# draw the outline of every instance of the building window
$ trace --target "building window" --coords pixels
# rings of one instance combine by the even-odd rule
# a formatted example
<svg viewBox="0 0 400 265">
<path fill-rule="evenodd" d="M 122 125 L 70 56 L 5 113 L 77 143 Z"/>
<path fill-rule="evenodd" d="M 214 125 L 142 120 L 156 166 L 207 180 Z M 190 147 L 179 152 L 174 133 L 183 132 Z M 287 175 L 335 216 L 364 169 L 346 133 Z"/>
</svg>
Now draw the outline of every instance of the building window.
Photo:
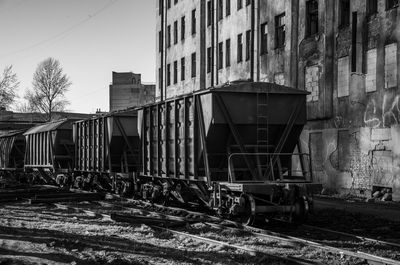
<svg viewBox="0 0 400 265">
<path fill-rule="evenodd" d="M 185 38 L 185 17 L 184 15 L 181 19 L 181 40 L 184 40 Z"/>
<path fill-rule="evenodd" d="M 162 46 L 163 48 L 162 41 L 163 43 L 162 37 L 162 33 L 160 30 L 158 34 L 159 46 L 159 52 L 162 52 Z"/>
<path fill-rule="evenodd" d="M 306 91 L 310 92 L 312 94 L 307 95 L 307 102 L 311 102 L 318 101 L 319 97 L 319 67 L 316 65 L 312 66 L 310 66 L 305 68 L 305 87 Z"/>
<path fill-rule="evenodd" d="M 376 48 L 374 49 L 368 50 L 366 56 L 366 73 L 366 92 L 371 92 L 376 91 L 376 87 L 377 59 L 377 50 Z"/>
<path fill-rule="evenodd" d="M 285 43 L 285 13 L 283 13 L 275 17 L 275 47 L 278 48 L 283 47 Z"/>
<path fill-rule="evenodd" d="M 250 5 L 251 1 L 252 0 L 246 0 L 246 6 Z"/>
<path fill-rule="evenodd" d="M 218 0 L 218 20 L 222 20 L 223 18 L 223 0 Z"/>
<path fill-rule="evenodd" d="M 170 64 L 167 64 L 167 86 L 170 86 L 171 82 L 171 73 Z"/>
<path fill-rule="evenodd" d="M 393 44 L 386 45 L 385 48 L 385 61 L 384 65 L 385 75 L 385 88 L 389 88 L 396 87 L 397 85 L 397 43 L 391 43 Z"/>
<path fill-rule="evenodd" d="M 191 58 L 191 77 L 193 77 L 191 78 L 196 77 L 196 53 L 192 53 Z"/>
<path fill-rule="evenodd" d="M 267 54 L 268 52 L 268 27 L 267 23 L 265 23 L 261 25 L 261 54 Z"/>
<path fill-rule="evenodd" d="M 207 3 L 207 26 L 210 26 L 212 23 L 212 3 L 213 2 L 209 1 Z"/>
<path fill-rule="evenodd" d="M 226 49 L 225 56 L 225 63 L 226 67 L 230 67 L 231 63 L 231 41 L 232 40 L 228 39 L 226 41 L 225 51 Z"/>
<path fill-rule="evenodd" d="M 184 81 L 185 79 L 185 57 L 182 57 L 181 60 L 181 81 Z"/>
<path fill-rule="evenodd" d="M 223 42 L 220 42 L 218 45 L 218 69 L 222 69 L 223 67 Z"/>
<path fill-rule="evenodd" d="M 195 9 L 193 10 L 192 11 L 192 22 L 191 29 L 192 35 L 196 34 L 196 9 Z"/>
<path fill-rule="evenodd" d="M 350 0 L 340 0 L 340 8 L 339 27 L 341 28 L 348 27 L 350 24 Z"/>
<path fill-rule="evenodd" d="M 386 0 L 386 8 L 387 10 L 392 9 L 398 7 L 398 0 Z"/>
<path fill-rule="evenodd" d="M 158 79 L 159 77 L 158 82 L 159 89 L 161 89 L 162 85 L 162 69 L 160 68 L 158 68 Z"/>
<path fill-rule="evenodd" d="M 241 9 L 243 4 L 242 0 L 237 0 L 237 10 L 240 10 Z"/>
<path fill-rule="evenodd" d="M 167 47 L 169 48 L 171 45 L 171 27 L 172 26 L 168 25 L 167 30 Z"/>
<path fill-rule="evenodd" d="M 237 61 L 238 63 L 243 61 L 243 43 L 242 34 L 238 34 L 237 39 Z"/>
<path fill-rule="evenodd" d="M 367 16 L 369 17 L 377 13 L 377 0 L 367 0 Z"/>
<path fill-rule="evenodd" d="M 212 68 L 212 49 L 213 48 L 209 47 L 207 49 L 207 73 L 210 73 Z"/>
<path fill-rule="evenodd" d="M 174 24 L 174 44 L 177 44 L 178 40 L 178 21 L 175 21 Z"/>
<path fill-rule="evenodd" d="M 178 2 L 178 0 L 174 0 L 174 4 L 175 6 Z"/>
<path fill-rule="evenodd" d="M 338 87 L 338 97 L 350 96 L 349 95 L 349 85 L 350 65 L 349 56 L 344 56 L 346 57 L 339 58 L 337 67 L 338 67 L 337 85 Z"/>
<path fill-rule="evenodd" d="M 159 0 L 159 15 L 162 15 L 163 9 L 163 0 Z"/>
<path fill-rule="evenodd" d="M 318 31 L 318 1 L 314 0 L 310 0 L 306 2 L 306 36 L 310 36 L 316 34 Z"/>
<path fill-rule="evenodd" d="M 167 0 L 167 8 L 170 9 L 171 7 L 171 0 Z"/>
<path fill-rule="evenodd" d="M 231 13 L 231 1 L 230 0 L 226 0 L 226 16 L 229 16 Z"/>
<path fill-rule="evenodd" d="M 178 83 L 177 82 L 178 72 L 178 65 L 177 61 L 174 61 L 174 84 Z"/>
<path fill-rule="evenodd" d="M 246 31 L 246 60 L 247 62 L 250 58 L 251 50 L 251 30 L 247 30 L 249 31 Z"/>
</svg>

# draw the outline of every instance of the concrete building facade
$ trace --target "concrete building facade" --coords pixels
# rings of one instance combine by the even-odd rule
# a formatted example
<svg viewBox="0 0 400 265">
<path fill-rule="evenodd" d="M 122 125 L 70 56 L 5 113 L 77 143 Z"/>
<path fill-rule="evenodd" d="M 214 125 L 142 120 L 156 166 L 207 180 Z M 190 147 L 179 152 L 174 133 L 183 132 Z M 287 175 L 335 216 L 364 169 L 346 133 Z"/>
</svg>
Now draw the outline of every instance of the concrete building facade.
<svg viewBox="0 0 400 265">
<path fill-rule="evenodd" d="M 130 72 L 119 73 L 114 71 L 112 74 L 112 83 L 109 88 L 110 111 L 113 111 L 125 109 L 129 107 L 134 107 L 142 105 L 149 103 L 154 102 L 155 94 L 155 84 L 142 84 L 141 79 L 141 75 Z"/>
<path fill-rule="evenodd" d="M 395 200 L 400 200 L 400 94 L 399 85 L 400 69 L 399 65 L 400 9 L 396 0 L 180 0 L 157 0 L 157 73 L 156 98 L 165 98 L 237 80 L 249 80 L 273 82 L 309 91 L 307 99 L 308 124 L 301 138 L 304 150 L 310 152 L 315 180 L 334 190 L 368 195 L 376 189 L 386 188 L 391 191 Z M 195 32 L 190 31 L 194 21 Z M 182 68 L 181 60 L 186 61 Z M 192 58 L 193 53 L 195 57 L 194 64 Z M 193 66 L 196 70 L 193 76 Z"/>
</svg>

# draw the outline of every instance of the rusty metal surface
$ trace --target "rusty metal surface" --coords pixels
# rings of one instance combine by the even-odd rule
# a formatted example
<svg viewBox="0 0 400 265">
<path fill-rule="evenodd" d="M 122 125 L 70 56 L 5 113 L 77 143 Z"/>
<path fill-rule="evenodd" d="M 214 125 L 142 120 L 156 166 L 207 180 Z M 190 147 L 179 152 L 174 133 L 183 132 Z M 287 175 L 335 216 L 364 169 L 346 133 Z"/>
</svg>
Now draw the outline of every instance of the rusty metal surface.
<svg viewBox="0 0 400 265">
<path fill-rule="evenodd" d="M 128 110 L 109 113 L 109 114 L 84 120 L 74 123 L 73 135 L 75 146 L 75 169 L 79 171 L 92 172 L 123 172 L 125 173 L 132 172 L 139 162 L 139 142 L 137 124 L 137 113 L 133 110 Z"/>
<path fill-rule="evenodd" d="M 139 132 L 141 136 L 143 153 L 143 160 L 142 174 L 149 176 L 165 177 L 180 179 L 206 181 L 226 181 L 228 173 L 227 159 L 230 153 L 239 152 L 257 152 L 274 151 L 268 148 L 279 147 L 279 152 L 289 153 L 294 151 L 298 139 L 306 120 L 306 98 L 307 92 L 274 84 L 264 83 L 238 82 L 210 89 L 199 91 L 139 108 L 138 121 Z M 267 95 L 265 114 L 269 118 L 265 122 L 265 127 L 268 131 L 268 135 L 264 144 L 259 144 L 257 133 L 260 112 L 257 106 L 259 94 Z M 252 170 L 257 163 L 254 158 L 244 157 L 243 161 L 235 161 L 239 168 L 247 168 L 248 173 L 243 173 L 243 179 L 252 180 L 256 179 Z M 281 163 L 286 166 L 291 161 L 287 160 Z M 285 132 L 285 138 L 280 140 L 281 135 Z M 259 177 L 259 180 L 266 180 L 266 177 Z M 291 115 L 296 109 L 296 116 Z"/>
</svg>

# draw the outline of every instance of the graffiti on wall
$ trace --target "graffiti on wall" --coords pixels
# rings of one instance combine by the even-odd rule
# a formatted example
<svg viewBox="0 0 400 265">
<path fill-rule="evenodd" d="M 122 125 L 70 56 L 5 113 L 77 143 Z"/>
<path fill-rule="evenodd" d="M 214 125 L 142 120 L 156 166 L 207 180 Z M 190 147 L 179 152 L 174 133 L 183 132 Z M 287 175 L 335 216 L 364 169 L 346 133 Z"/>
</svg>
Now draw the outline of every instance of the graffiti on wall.
<svg viewBox="0 0 400 265">
<path fill-rule="evenodd" d="M 400 124 L 400 96 L 398 95 L 393 98 L 391 95 L 385 94 L 382 101 L 382 106 L 378 105 L 375 99 L 371 99 L 368 103 L 365 110 L 364 115 L 364 122 L 368 127 L 375 128 L 384 127 L 388 127 L 394 124 Z"/>
</svg>

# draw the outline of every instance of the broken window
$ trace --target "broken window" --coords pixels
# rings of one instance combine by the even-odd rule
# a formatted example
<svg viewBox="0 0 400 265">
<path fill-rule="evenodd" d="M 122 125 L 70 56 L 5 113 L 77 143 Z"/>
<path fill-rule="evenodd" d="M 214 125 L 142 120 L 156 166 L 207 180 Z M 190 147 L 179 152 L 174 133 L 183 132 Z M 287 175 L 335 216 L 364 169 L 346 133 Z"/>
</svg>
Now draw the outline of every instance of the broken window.
<svg viewBox="0 0 400 265">
<path fill-rule="evenodd" d="M 250 58 L 251 52 L 251 30 L 247 30 L 249 31 L 246 31 L 246 60 L 247 62 Z"/>
<path fill-rule="evenodd" d="M 174 61 L 174 84 L 178 83 L 177 82 L 178 70 L 178 66 L 177 61 Z"/>
<path fill-rule="evenodd" d="M 210 73 L 212 68 L 212 48 L 210 47 L 208 48 L 207 49 L 207 73 Z"/>
<path fill-rule="evenodd" d="M 185 57 L 182 57 L 181 60 L 181 81 L 184 81 L 185 79 Z"/>
<path fill-rule="evenodd" d="M 285 43 L 285 13 L 283 13 L 275 17 L 275 47 L 278 48 L 283 47 Z"/>
<path fill-rule="evenodd" d="M 212 3 L 213 2 L 209 1 L 207 3 L 207 26 L 210 26 L 212 23 Z"/>
<path fill-rule="evenodd" d="M 196 9 L 195 9 L 193 10 L 192 11 L 192 23 L 191 27 L 192 35 L 196 34 Z"/>
<path fill-rule="evenodd" d="M 240 10 L 241 9 L 243 4 L 242 1 L 243 0 L 237 0 L 237 10 Z"/>
<path fill-rule="evenodd" d="M 339 27 L 341 28 L 348 27 L 350 24 L 350 0 L 340 0 L 340 22 Z"/>
<path fill-rule="evenodd" d="M 177 44 L 178 40 L 178 21 L 175 21 L 174 24 L 174 44 Z"/>
<path fill-rule="evenodd" d="M 388 9 L 392 9 L 398 7 L 398 0 L 386 0 L 386 7 L 387 11 Z"/>
<path fill-rule="evenodd" d="M 171 82 L 171 73 L 170 64 L 167 64 L 167 86 L 170 86 Z"/>
<path fill-rule="evenodd" d="M 225 5 L 226 9 L 226 16 L 229 16 L 231 12 L 231 4 L 230 0 L 226 0 L 226 7 Z"/>
<path fill-rule="evenodd" d="M 223 42 L 220 42 L 218 45 L 218 69 L 222 69 L 223 67 Z"/>
<path fill-rule="evenodd" d="M 237 63 L 242 62 L 243 58 L 243 45 L 242 34 L 238 34 L 237 41 Z"/>
<path fill-rule="evenodd" d="M 367 0 L 367 15 L 368 17 L 372 16 L 372 15 L 377 13 L 377 0 Z"/>
<path fill-rule="evenodd" d="M 310 36 L 315 34 L 318 33 L 318 1 L 314 0 L 310 0 L 306 2 L 306 36 Z"/>
<path fill-rule="evenodd" d="M 196 77 L 196 53 L 192 53 L 191 58 L 191 77 Z"/>
<path fill-rule="evenodd" d="M 185 17 L 184 15 L 181 19 L 181 40 L 184 40 L 185 38 Z"/>
<path fill-rule="evenodd" d="M 263 55 L 268 53 L 268 32 L 267 23 L 265 23 L 261 25 L 261 55 Z"/>
<path fill-rule="evenodd" d="M 223 18 L 223 0 L 218 0 L 218 20 L 222 20 Z"/>
<path fill-rule="evenodd" d="M 227 40 L 226 41 L 226 45 L 225 49 L 226 49 L 225 57 L 225 61 L 226 67 L 230 67 L 231 62 L 230 59 L 231 51 L 230 53 L 231 45 L 231 40 L 229 39 Z"/>
</svg>

